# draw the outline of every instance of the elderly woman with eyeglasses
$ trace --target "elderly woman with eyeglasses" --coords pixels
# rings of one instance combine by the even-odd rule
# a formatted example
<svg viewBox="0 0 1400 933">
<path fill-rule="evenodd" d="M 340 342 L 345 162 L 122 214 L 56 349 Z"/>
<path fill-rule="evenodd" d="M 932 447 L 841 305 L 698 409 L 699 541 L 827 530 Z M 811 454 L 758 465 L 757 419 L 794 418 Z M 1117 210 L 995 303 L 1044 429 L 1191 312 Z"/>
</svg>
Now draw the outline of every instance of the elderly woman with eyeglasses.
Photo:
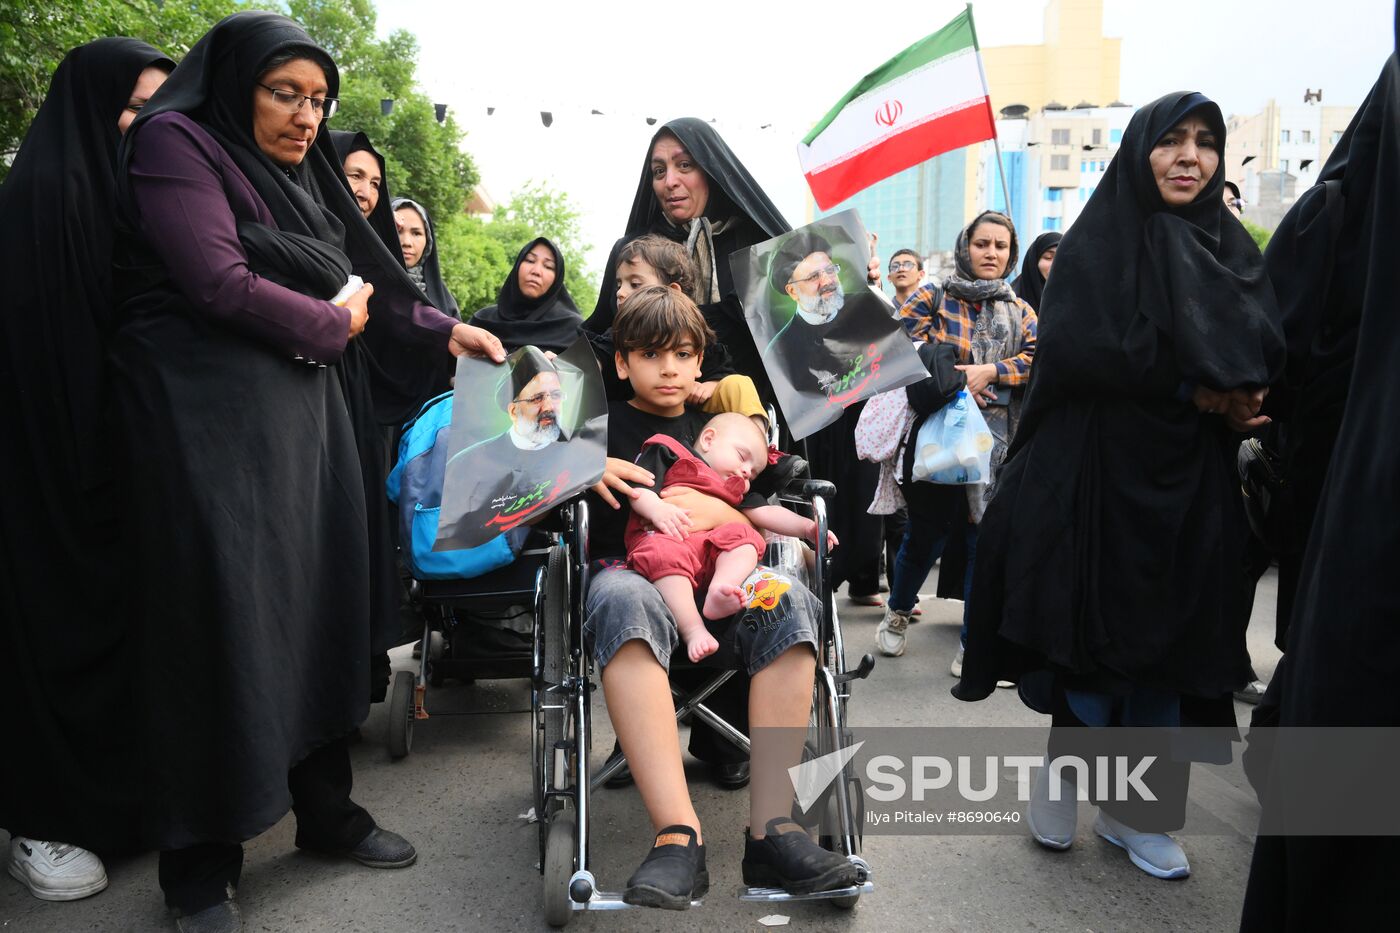
<svg viewBox="0 0 1400 933">
<path fill-rule="evenodd" d="M 416 399 L 424 373 L 437 377 L 451 353 L 485 353 L 503 359 L 498 340 L 429 307 L 357 207 L 323 125 L 336 109 L 335 63 L 293 21 L 268 13 L 240 13 L 224 19 L 199 41 L 127 133 L 118 174 L 122 207 L 136 228 L 124 245 L 121 319 L 112 352 L 131 480 L 129 561 L 139 628 L 144 731 L 140 752 L 147 769 L 149 843 L 161 849 L 159 881 L 181 929 L 237 929 L 240 921 L 232 897 L 242 863 L 242 844 L 294 810 L 297 845 L 384 869 L 407 866 L 417 858 L 411 843 L 382 829 L 350 798 L 352 778 L 346 740 L 367 714 L 371 624 L 396 605 L 383 488 L 370 484 L 383 456 L 380 422 Z M 365 331 L 374 295 L 375 327 Z"/>
</svg>

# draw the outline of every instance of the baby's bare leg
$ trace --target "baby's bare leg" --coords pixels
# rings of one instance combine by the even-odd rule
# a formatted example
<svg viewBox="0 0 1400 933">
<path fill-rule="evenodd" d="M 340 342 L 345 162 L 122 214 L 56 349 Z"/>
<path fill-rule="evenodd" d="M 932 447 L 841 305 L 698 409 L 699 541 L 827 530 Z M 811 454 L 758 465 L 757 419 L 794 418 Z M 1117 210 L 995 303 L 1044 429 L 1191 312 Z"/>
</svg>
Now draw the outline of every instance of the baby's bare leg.
<svg viewBox="0 0 1400 933">
<path fill-rule="evenodd" d="M 717 651 L 718 642 L 707 630 L 694 602 L 694 588 L 686 576 L 672 575 L 656 579 L 654 583 L 676 622 L 679 632 L 687 647 L 687 654 L 693 663 Z"/>
<path fill-rule="evenodd" d="M 716 620 L 727 619 L 742 608 L 742 584 L 758 565 L 758 551 L 754 546 L 746 544 L 720 554 L 716 558 L 715 571 L 708 589 L 703 609 L 704 617 Z"/>
</svg>

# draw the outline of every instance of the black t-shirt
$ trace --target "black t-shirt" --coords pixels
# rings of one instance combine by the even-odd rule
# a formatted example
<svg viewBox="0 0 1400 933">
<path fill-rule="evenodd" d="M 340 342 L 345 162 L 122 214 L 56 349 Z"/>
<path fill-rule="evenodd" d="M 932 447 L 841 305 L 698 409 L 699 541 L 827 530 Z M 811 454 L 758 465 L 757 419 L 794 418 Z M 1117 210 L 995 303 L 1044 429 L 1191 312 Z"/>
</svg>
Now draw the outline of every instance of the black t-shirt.
<svg viewBox="0 0 1400 933">
<path fill-rule="evenodd" d="M 681 416 L 665 417 L 646 413 L 622 401 L 610 401 L 607 434 L 607 456 L 634 461 L 648 438 L 656 434 L 664 434 L 692 447 L 710 416 L 696 409 L 687 409 Z M 630 513 L 630 500 L 617 495 L 621 508 L 615 510 L 590 490 L 587 498 L 590 514 L 590 557 L 619 559 L 625 556 L 624 532 Z M 653 489 L 660 490 L 659 476 Z"/>
</svg>

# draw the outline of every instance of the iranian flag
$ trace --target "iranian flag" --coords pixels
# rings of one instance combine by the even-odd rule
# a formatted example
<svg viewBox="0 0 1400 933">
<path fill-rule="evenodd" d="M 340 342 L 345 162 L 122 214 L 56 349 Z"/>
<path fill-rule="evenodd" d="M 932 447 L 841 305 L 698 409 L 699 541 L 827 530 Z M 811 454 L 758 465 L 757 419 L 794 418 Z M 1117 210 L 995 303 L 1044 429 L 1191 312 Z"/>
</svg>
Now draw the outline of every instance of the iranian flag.
<svg viewBox="0 0 1400 933">
<path fill-rule="evenodd" d="M 875 183 L 940 154 L 995 137 L 993 115 L 978 53 L 971 5 L 937 32 L 922 39 L 862 78 L 798 145 L 799 158 L 815 201 L 823 211 Z"/>
</svg>

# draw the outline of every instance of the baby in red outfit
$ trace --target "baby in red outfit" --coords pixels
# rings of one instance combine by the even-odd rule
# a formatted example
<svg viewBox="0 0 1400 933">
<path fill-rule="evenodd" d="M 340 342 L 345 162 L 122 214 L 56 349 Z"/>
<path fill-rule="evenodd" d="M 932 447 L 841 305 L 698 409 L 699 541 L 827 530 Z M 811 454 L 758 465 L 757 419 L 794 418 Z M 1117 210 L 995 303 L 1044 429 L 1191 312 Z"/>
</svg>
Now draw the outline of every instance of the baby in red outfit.
<svg viewBox="0 0 1400 933">
<path fill-rule="evenodd" d="M 749 492 L 750 482 L 768 463 L 768 447 L 762 432 L 750 418 L 738 413 L 720 413 L 705 424 L 692 449 L 672 437 L 658 434 L 648 438 L 637 461 L 660 479 L 655 491 L 639 487 L 625 535 L 629 566 L 656 585 L 672 615 L 693 662 L 717 651 L 718 643 L 705 627 L 704 619 L 724 620 L 742 608 L 743 583 L 756 567 L 766 544 L 760 530 L 809 539 L 816 537 L 817 523 Z M 680 485 L 720 499 L 741 510 L 750 523 L 731 521 L 706 532 L 688 533 L 689 517 L 684 510 L 661 499 L 658 491 Z M 696 610 L 695 593 L 706 588 L 703 610 Z M 828 532 L 828 548 L 836 545 L 835 536 Z"/>
</svg>

